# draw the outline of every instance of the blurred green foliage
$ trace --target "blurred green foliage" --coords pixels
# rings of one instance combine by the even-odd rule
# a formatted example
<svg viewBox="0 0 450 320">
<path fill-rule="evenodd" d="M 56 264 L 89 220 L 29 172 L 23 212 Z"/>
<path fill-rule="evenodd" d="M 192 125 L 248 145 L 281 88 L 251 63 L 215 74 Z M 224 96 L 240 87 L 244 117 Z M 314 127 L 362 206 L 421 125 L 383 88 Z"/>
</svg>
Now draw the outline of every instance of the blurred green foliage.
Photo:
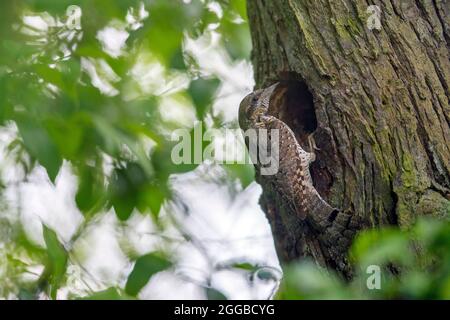
<svg viewBox="0 0 450 320">
<path fill-rule="evenodd" d="M 68 257 L 66 252 L 64 248 L 59 241 L 55 232 L 44 225 L 44 231 L 43 231 L 45 243 L 47 248 L 48 260 L 46 263 L 46 268 L 42 274 L 41 278 L 48 280 L 50 285 L 50 296 L 55 300 L 57 291 L 57 290 L 65 274 L 67 263 Z"/>
<path fill-rule="evenodd" d="M 163 117 L 165 110 L 161 110 L 161 94 L 144 87 L 134 71 L 148 61 L 162 68 L 160 79 L 152 79 L 161 84 L 174 75 L 183 75 L 189 82 L 175 94 L 192 103 L 196 120 L 203 120 L 211 115 L 211 107 L 220 85 L 218 76 L 201 74 L 196 62 L 185 49 L 185 37 L 197 38 L 212 30 L 220 35 L 222 44 L 232 59 L 249 59 L 251 45 L 244 0 L 144 0 L 16 0 L 0 2 L 0 126 L 17 128 L 17 136 L 8 149 L 27 175 L 38 163 L 46 169 L 49 179 L 54 182 L 64 161 L 68 162 L 78 179 L 78 189 L 74 200 L 86 219 L 80 228 L 86 228 L 98 213 L 112 208 L 120 221 L 127 222 L 134 210 L 151 216 L 158 226 L 160 209 L 171 196 L 168 181 L 170 174 L 192 171 L 196 165 L 175 166 L 169 157 L 173 144 L 168 133 L 181 125 Z M 423 220 L 407 233 L 394 229 L 372 230 L 360 235 L 353 246 L 351 256 L 356 271 L 354 280 L 347 284 L 337 276 L 307 263 L 287 267 L 283 284 L 278 297 L 285 299 L 366 298 L 450 298 L 450 225 L 446 222 Z M 71 262 L 73 244 L 83 230 L 78 230 L 73 239 L 65 243 L 47 226 L 42 227 L 45 249 L 28 240 L 23 229 L 9 230 L 10 226 L 0 219 L 0 242 L 9 244 L 0 250 L 0 270 L 6 269 L 0 290 L 0 297 L 39 298 L 43 294 L 54 299 L 67 279 L 67 270 Z M 134 299 L 154 274 L 172 267 L 172 260 L 162 252 L 152 252 L 139 256 L 130 255 L 133 267 L 122 288 L 113 286 L 85 295 L 82 299 Z M 111 28 L 127 34 L 124 46 L 118 54 L 113 52 L 99 39 L 99 31 Z M 229 266 L 267 281 L 279 278 L 267 270 L 246 261 Z M 253 169 L 247 165 L 224 165 L 232 177 L 239 179 L 244 187 L 253 181 Z M 382 271 L 381 290 L 367 290 L 367 269 L 368 265 L 379 265 Z M 77 4 L 82 10 L 81 29 L 71 29 L 65 24 L 67 7 Z M 25 17 L 39 17 L 48 26 L 42 29 L 26 23 Z M 210 287 L 204 289 L 209 299 L 226 299 L 225 295 Z M 35 266 L 44 266 L 33 270 L 35 277 L 30 280 L 19 277 Z M 213 119 L 214 125 L 220 126 L 220 120 Z"/>
<path fill-rule="evenodd" d="M 220 35 L 222 44 L 233 59 L 249 59 L 250 43 L 244 0 L 223 0 L 219 1 L 199 0 L 184 1 L 180 0 L 58 0 L 0 1 L 0 126 L 16 127 L 19 134 L 10 147 L 27 175 L 38 163 L 46 169 L 49 179 L 54 183 L 64 161 L 68 162 L 78 179 L 78 190 L 74 200 L 86 219 L 83 228 L 100 212 L 113 208 L 120 221 L 126 221 L 134 210 L 150 215 L 157 222 L 162 204 L 171 197 L 168 179 L 171 174 L 193 170 L 195 166 L 174 166 L 170 158 L 172 144 L 170 131 L 180 126 L 164 119 L 160 104 L 161 94 L 144 88 L 139 77 L 134 76 L 134 70 L 148 61 L 162 69 L 161 78 L 152 80 L 163 85 L 168 77 L 183 75 L 189 82 L 175 94 L 192 103 L 198 121 L 210 115 L 211 107 L 221 82 L 215 75 L 200 74 L 196 62 L 185 49 L 186 36 L 195 39 L 213 31 Z M 40 262 L 46 267 L 32 286 L 22 286 L 22 298 L 36 298 L 40 291 L 47 293 L 51 298 L 56 298 L 58 288 L 63 285 L 70 255 L 70 245 L 66 248 L 53 230 L 43 227 L 47 255 L 41 253 L 34 261 Z M 91 299 L 135 297 L 152 275 L 170 266 L 168 261 L 151 253 L 138 258 L 126 284 L 125 292 L 113 287 L 91 295 Z M 119 53 L 113 52 L 100 37 L 101 32 L 112 28 L 117 34 L 126 33 L 126 40 Z M 82 11 L 80 29 L 69 24 L 68 7 L 78 5 Z M 235 177 L 248 181 L 249 173 L 235 170 Z M 30 255 L 42 249 L 27 242 L 27 251 Z M 29 23 L 30 16 L 35 23 Z M 17 247 L 24 245 L 17 242 Z"/>
<path fill-rule="evenodd" d="M 349 282 L 343 280 L 336 274 L 325 270 L 310 262 L 291 265 L 286 267 L 283 283 L 278 294 L 278 299 L 450 299 L 450 222 L 431 219 L 420 219 L 411 230 L 405 231 L 390 227 L 377 230 L 370 230 L 360 233 L 355 240 L 350 251 L 350 257 L 355 269 L 354 278 Z M 374 266 L 380 270 L 380 284 L 379 288 L 373 286 Z"/>
<path fill-rule="evenodd" d="M 132 296 L 136 296 L 139 292 L 147 283 L 150 278 L 155 274 L 161 271 L 168 269 L 171 265 L 170 261 L 165 258 L 153 253 L 139 257 L 136 261 L 134 267 L 128 278 L 125 288 L 125 290 L 128 294 Z"/>
</svg>

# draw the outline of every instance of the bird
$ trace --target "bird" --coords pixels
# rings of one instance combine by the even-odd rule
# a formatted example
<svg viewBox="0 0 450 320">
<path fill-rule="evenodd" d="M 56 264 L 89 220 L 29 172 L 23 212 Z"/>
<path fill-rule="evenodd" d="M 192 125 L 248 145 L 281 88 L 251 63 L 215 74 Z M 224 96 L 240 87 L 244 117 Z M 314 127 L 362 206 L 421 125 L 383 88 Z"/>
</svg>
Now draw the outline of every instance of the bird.
<svg viewBox="0 0 450 320">
<path fill-rule="evenodd" d="M 286 123 L 269 113 L 270 104 L 274 95 L 279 92 L 280 82 L 276 83 L 266 88 L 257 90 L 247 95 L 240 104 L 238 120 L 240 128 L 244 133 L 251 129 L 259 132 L 268 132 L 269 140 L 275 131 L 279 134 L 278 145 L 272 152 L 278 152 L 278 171 L 272 175 L 266 178 L 283 199 L 287 200 L 290 207 L 294 210 L 297 217 L 303 221 L 305 220 L 318 229 L 323 229 L 330 225 L 338 210 L 326 202 L 320 195 L 314 186 L 310 171 L 310 164 L 316 160 L 315 148 L 317 150 L 312 133 L 308 138 L 309 152 L 303 149 L 292 130 Z M 257 171 L 261 171 L 261 163 L 256 159 L 252 159 Z M 250 152 L 250 144 L 255 141 L 245 141 Z M 266 129 L 266 131 L 260 131 L 260 129 Z"/>
</svg>

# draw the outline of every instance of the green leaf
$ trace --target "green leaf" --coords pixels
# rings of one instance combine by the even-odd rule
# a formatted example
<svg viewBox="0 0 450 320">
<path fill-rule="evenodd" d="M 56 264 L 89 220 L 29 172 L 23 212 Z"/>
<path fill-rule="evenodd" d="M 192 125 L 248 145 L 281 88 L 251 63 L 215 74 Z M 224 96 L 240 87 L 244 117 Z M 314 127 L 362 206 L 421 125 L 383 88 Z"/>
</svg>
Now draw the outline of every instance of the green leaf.
<svg viewBox="0 0 450 320">
<path fill-rule="evenodd" d="M 186 71 L 187 69 L 184 59 L 182 47 L 181 46 L 177 48 L 175 52 L 172 56 L 171 58 L 169 67 L 172 69 L 183 71 Z"/>
<path fill-rule="evenodd" d="M 29 4 L 30 6 L 36 10 L 41 11 L 48 11 L 54 14 L 64 14 L 66 11 L 68 6 L 75 4 L 80 4 L 80 1 L 66 0 L 53 1 L 51 0 L 26 0 L 25 2 Z"/>
<path fill-rule="evenodd" d="M 134 208 L 141 205 L 140 200 L 142 198 L 142 194 L 147 190 L 149 190 L 150 181 L 145 171 L 139 163 L 131 162 L 126 164 L 126 167 L 119 167 L 114 170 L 112 180 L 110 184 L 111 202 L 119 219 L 123 221 L 127 220 L 130 216 Z M 160 194 L 158 194 L 153 190 L 152 194 L 156 196 L 155 201 L 162 201 Z M 156 210 L 157 203 L 155 202 L 152 209 Z"/>
<path fill-rule="evenodd" d="M 83 143 L 83 138 L 84 130 L 82 123 L 73 119 L 60 118 L 52 117 L 45 122 L 47 131 L 52 140 L 58 148 L 61 155 L 67 159 L 74 160 L 78 158 L 80 149 Z"/>
<path fill-rule="evenodd" d="M 257 267 L 254 265 L 248 262 L 242 262 L 238 263 L 235 263 L 230 266 L 237 269 L 246 270 L 244 271 L 249 271 L 253 272 Z"/>
<path fill-rule="evenodd" d="M 390 263 L 398 263 L 404 265 L 409 265 L 415 260 L 412 252 L 407 234 L 397 229 L 391 229 L 387 228 L 380 230 L 367 230 L 358 235 L 351 249 L 351 257 L 364 270 L 370 265 L 374 265 L 385 266 Z"/>
<path fill-rule="evenodd" d="M 428 299 L 431 297 L 427 297 L 428 292 L 430 292 L 431 281 L 430 276 L 423 272 L 406 272 L 400 284 L 400 288 L 399 289 L 403 296 L 409 299 Z"/>
<path fill-rule="evenodd" d="M 440 289 L 438 293 L 438 297 L 441 299 L 446 300 L 450 300 L 450 274 L 447 274 L 447 275 L 440 284 Z"/>
<path fill-rule="evenodd" d="M 18 296 L 19 300 L 36 300 L 36 297 L 34 293 L 29 291 L 28 289 L 24 288 L 20 288 L 19 291 Z"/>
<path fill-rule="evenodd" d="M 39 64 L 34 66 L 34 68 L 36 72 L 42 79 L 48 83 L 50 83 L 60 88 L 60 89 L 64 89 L 64 85 L 61 74 L 58 70 L 54 69 L 51 68 L 45 65 Z"/>
<path fill-rule="evenodd" d="M 131 185 L 127 178 L 125 169 L 117 169 L 114 174 L 112 182 L 112 190 L 111 194 L 112 198 L 111 203 L 115 210 L 117 216 L 119 220 L 123 221 L 127 220 L 130 216 L 136 204 L 136 198 Z"/>
<path fill-rule="evenodd" d="M 102 208 L 105 202 L 106 198 L 106 191 L 103 182 L 102 167 L 99 165 L 95 167 L 85 166 L 78 169 L 78 175 L 79 183 L 77 193 L 75 199 L 78 207 L 84 214 L 93 213 Z"/>
<path fill-rule="evenodd" d="M 138 202 L 140 211 L 143 212 L 148 208 L 149 208 L 154 218 L 157 219 L 162 205 L 164 201 L 167 197 L 169 193 L 169 191 L 165 185 L 160 184 L 156 183 L 151 183 L 144 187 L 137 197 L 139 197 Z"/>
<path fill-rule="evenodd" d="M 148 5 L 147 9 L 150 13 L 150 17 L 144 21 L 143 27 L 131 33 L 127 43 L 133 45 L 137 45 L 141 44 L 146 46 L 159 60 L 167 65 L 170 65 L 171 59 L 180 46 L 183 40 L 183 31 L 195 23 L 198 15 L 197 10 L 194 4 L 184 4 L 177 1 L 155 0 Z"/>
<path fill-rule="evenodd" d="M 270 270 L 265 268 L 262 268 L 256 272 L 256 277 L 257 275 L 258 279 L 265 281 L 278 281 L 278 277 L 277 276 L 274 272 Z"/>
<path fill-rule="evenodd" d="M 136 296 L 140 291 L 148 282 L 151 277 L 157 273 L 167 269 L 172 265 L 172 263 L 158 254 L 154 253 L 152 253 L 139 257 L 136 261 L 133 269 L 129 276 L 125 287 L 125 291 L 132 296 Z"/>
<path fill-rule="evenodd" d="M 11 111 L 13 109 L 8 101 L 7 96 L 6 98 L 7 86 L 7 77 L 2 75 L 0 70 L 0 125 L 3 125 L 3 122 L 7 119 L 8 115 Z"/>
<path fill-rule="evenodd" d="M 215 95 L 220 83 L 220 80 L 216 78 L 206 79 L 201 78 L 191 81 L 188 91 L 196 107 L 197 115 L 198 119 L 203 119 L 206 114 L 211 106 Z"/>
<path fill-rule="evenodd" d="M 237 12 L 240 16 L 241 18 L 246 20 L 247 18 L 247 13 L 246 0 L 230 0 L 230 4 L 231 8 Z"/>
<path fill-rule="evenodd" d="M 43 233 L 44 239 L 46 246 L 48 258 L 48 263 L 46 266 L 46 271 L 49 275 L 49 282 L 51 286 L 50 296 L 54 299 L 56 298 L 56 294 L 60 284 L 66 272 L 67 262 L 68 258 L 67 253 L 63 246 L 59 241 L 57 236 L 55 232 L 44 225 L 43 228 Z"/>
<path fill-rule="evenodd" d="M 343 284 L 333 273 L 329 274 L 326 270 L 317 267 L 313 262 L 306 261 L 298 264 L 292 264 L 284 268 L 284 274 L 282 286 L 280 293 L 280 298 L 283 299 L 337 299 L 341 299 L 350 298 L 352 293 L 346 290 Z"/>
<path fill-rule="evenodd" d="M 224 294 L 217 290 L 213 288 L 206 288 L 205 291 L 206 291 L 206 295 L 208 300 L 228 300 L 228 299 Z"/>
<path fill-rule="evenodd" d="M 54 182 L 62 164 L 62 158 L 58 150 L 45 129 L 27 117 L 23 116 L 16 121 L 25 146 L 30 155 L 37 159 L 41 165 L 45 168 L 51 181 Z"/>
</svg>

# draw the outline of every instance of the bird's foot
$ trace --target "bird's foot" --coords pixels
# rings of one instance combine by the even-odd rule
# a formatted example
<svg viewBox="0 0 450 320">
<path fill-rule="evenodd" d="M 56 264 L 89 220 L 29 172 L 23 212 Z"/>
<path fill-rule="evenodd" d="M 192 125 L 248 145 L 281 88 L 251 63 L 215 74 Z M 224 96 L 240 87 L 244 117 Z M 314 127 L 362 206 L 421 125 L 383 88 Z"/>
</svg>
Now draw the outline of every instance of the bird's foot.
<svg viewBox="0 0 450 320">
<path fill-rule="evenodd" d="M 317 147 L 313 136 L 315 134 L 313 133 L 308 136 L 309 150 L 310 150 L 309 153 L 311 154 L 311 158 L 310 161 L 313 162 L 316 160 L 316 155 L 315 150 L 319 150 L 321 149 Z"/>
<path fill-rule="evenodd" d="M 317 147 L 316 142 L 315 144 L 314 133 L 310 133 L 312 134 L 308 135 L 308 141 L 309 145 L 310 153 L 314 153 L 314 150 L 318 150 L 320 151 L 321 149 Z"/>
</svg>

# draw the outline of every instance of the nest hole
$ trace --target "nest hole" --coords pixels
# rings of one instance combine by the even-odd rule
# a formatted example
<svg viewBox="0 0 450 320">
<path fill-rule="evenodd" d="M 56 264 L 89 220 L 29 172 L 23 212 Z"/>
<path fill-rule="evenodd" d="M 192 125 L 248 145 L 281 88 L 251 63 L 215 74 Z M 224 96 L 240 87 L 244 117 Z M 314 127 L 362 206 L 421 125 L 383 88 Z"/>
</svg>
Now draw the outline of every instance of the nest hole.
<svg viewBox="0 0 450 320">
<path fill-rule="evenodd" d="M 297 140 L 305 150 L 309 151 L 308 136 L 317 129 L 317 121 L 315 112 L 313 95 L 309 90 L 307 86 L 303 81 L 295 80 L 281 81 L 281 87 L 274 100 L 275 103 L 271 103 L 272 110 L 269 110 L 270 113 L 278 118 L 288 125 L 296 135 Z"/>
<path fill-rule="evenodd" d="M 313 94 L 305 83 L 297 73 L 287 73 L 282 76 L 279 87 L 273 97 L 270 106 L 269 113 L 281 120 L 289 126 L 294 133 L 297 140 L 304 150 L 311 152 L 308 140 L 309 135 L 316 132 L 318 125 L 315 108 Z M 319 193 L 326 198 L 329 196 L 329 192 L 333 183 L 333 177 L 323 161 L 323 157 L 328 157 L 327 147 L 328 143 L 322 134 L 315 134 L 314 137 L 316 144 L 321 150 L 315 150 L 317 156 L 316 161 L 312 163 L 310 168 L 314 186 Z"/>
</svg>

